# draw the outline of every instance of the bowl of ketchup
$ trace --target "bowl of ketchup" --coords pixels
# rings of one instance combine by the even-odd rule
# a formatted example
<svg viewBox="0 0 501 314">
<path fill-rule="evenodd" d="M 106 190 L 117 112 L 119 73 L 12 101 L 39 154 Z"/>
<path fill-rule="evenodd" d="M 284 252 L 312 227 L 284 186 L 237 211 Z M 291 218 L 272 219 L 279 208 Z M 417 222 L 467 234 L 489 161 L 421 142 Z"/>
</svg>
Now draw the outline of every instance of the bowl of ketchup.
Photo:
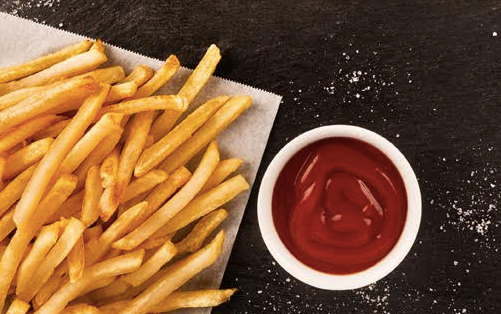
<svg viewBox="0 0 501 314">
<path fill-rule="evenodd" d="M 421 218 L 421 196 L 417 179 L 409 163 L 400 151 L 385 138 L 369 130 L 354 126 L 342 125 L 318 127 L 301 135 L 284 146 L 271 162 L 261 182 L 258 199 L 258 220 L 262 236 L 267 247 L 278 263 L 294 277 L 314 287 L 331 290 L 342 290 L 359 288 L 375 282 L 388 274 L 397 267 L 411 249 L 417 235 Z"/>
</svg>

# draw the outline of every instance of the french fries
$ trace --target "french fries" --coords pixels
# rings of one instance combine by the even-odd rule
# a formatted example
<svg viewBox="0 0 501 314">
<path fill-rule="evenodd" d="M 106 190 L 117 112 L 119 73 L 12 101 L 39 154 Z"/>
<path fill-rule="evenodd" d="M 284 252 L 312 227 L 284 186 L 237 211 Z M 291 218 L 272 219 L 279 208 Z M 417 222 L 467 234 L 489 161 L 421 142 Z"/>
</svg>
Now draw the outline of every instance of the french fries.
<svg viewBox="0 0 501 314">
<path fill-rule="evenodd" d="M 229 175 L 237 170 L 243 162 L 243 160 L 239 158 L 229 158 L 220 162 L 216 168 L 213 173 L 199 193 L 203 193 L 209 190 L 218 185 L 226 179 Z"/>
<path fill-rule="evenodd" d="M 54 115 L 49 115 L 34 119 L 14 128 L 7 134 L 0 138 L 0 153 L 4 152 L 20 143 L 24 141 L 28 138 L 42 129 L 47 127 L 51 124 L 58 121 L 63 120 L 59 117 Z"/>
<path fill-rule="evenodd" d="M 118 125 L 123 116 L 120 114 L 106 114 L 93 126 L 87 132 L 75 145 L 70 151 L 59 167 L 59 173 L 72 173 L 104 138 L 113 131 L 120 129 Z"/>
<path fill-rule="evenodd" d="M 184 143 L 175 151 L 166 158 L 159 168 L 169 173 L 185 164 L 202 149 L 243 112 L 251 105 L 251 98 L 247 96 L 235 96 L 229 100 L 197 131 L 193 135 L 189 140 Z"/>
<path fill-rule="evenodd" d="M 205 193 L 199 195 L 194 199 L 181 211 L 160 228 L 164 234 L 172 233 L 186 226 L 190 223 L 207 214 L 213 210 L 225 204 L 235 197 L 243 191 L 248 189 L 250 187 L 242 175 L 237 175 Z"/>
<path fill-rule="evenodd" d="M 37 141 L 49 138 L 56 138 L 66 127 L 71 121 L 70 119 L 64 119 L 42 130 L 41 130 L 29 138 L 32 139 L 30 140 Z"/>
<path fill-rule="evenodd" d="M 152 215 L 136 229 L 126 236 L 113 244 L 113 247 L 117 249 L 130 250 L 140 244 L 156 231 L 166 222 L 185 207 L 203 186 L 219 161 L 219 154 L 216 142 L 212 142 L 206 151 L 199 165 L 193 175 L 189 180 L 168 202 Z"/>
<path fill-rule="evenodd" d="M 39 265 L 56 242 L 59 237 L 60 227 L 60 223 L 53 223 L 53 224 L 43 227 L 40 232 L 30 252 L 20 266 L 17 273 L 17 287 L 25 287 L 31 279 L 31 277 L 37 270 Z"/>
<path fill-rule="evenodd" d="M 92 43 L 90 40 L 85 40 L 81 42 L 64 48 L 56 52 L 19 65 L 2 68 L 0 68 L 0 83 L 12 81 L 43 70 L 53 65 L 63 61 L 71 57 L 86 51 L 91 47 Z"/>
<path fill-rule="evenodd" d="M 188 291 L 178 291 L 174 292 L 162 301 L 150 308 L 148 313 L 159 313 L 170 312 L 178 309 L 187 308 L 195 308 L 212 307 L 217 306 L 229 300 L 231 296 L 235 293 L 237 289 L 226 289 L 224 290 L 210 290 Z M 131 300 L 124 300 L 115 302 L 99 307 L 99 310 L 104 314 L 114 314 L 119 312 L 124 308 L 131 303 Z"/>
<path fill-rule="evenodd" d="M 49 191 L 39 205 L 38 209 L 28 223 L 23 229 L 17 229 L 0 261 L 0 308 L 3 308 L 4 302 L 10 286 L 15 275 L 17 269 L 23 258 L 24 253 L 28 247 L 31 240 L 38 230 L 46 221 L 46 220 L 56 212 L 64 201 L 72 192 L 76 185 L 76 178 L 71 175 L 63 175 Z"/>
<path fill-rule="evenodd" d="M 43 285 L 50 277 L 54 271 L 55 268 L 66 258 L 80 238 L 85 229 L 85 225 L 77 219 L 71 218 L 66 227 L 63 233 L 56 243 L 47 254 L 43 262 L 39 266 L 37 270 L 27 283 L 27 286 L 17 286 L 16 293 L 22 300 L 31 300 Z"/>
<path fill-rule="evenodd" d="M 76 176 L 77 175 L 79 183 L 77 186 L 77 190 L 79 190 L 83 187 L 88 170 L 93 166 L 101 164 L 108 154 L 115 148 L 119 141 L 123 133 L 123 129 L 120 129 L 114 132 L 113 132 L 100 142 L 96 147 L 75 171 Z"/>
<path fill-rule="evenodd" d="M 160 302 L 198 273 L 214 263 L 217 258 L 221 253 L 225 235 L 224 231 L 220 231 L 212 241 L 205 247 L 184 259 L 177 262 L 170 267 L 168 272 L 161 278 L 153 284 L 142 293 L 133 299 L 124 309 L 119 312 L 122 314 L 141 314 L 148 313 L 149 308 Z"/>
<path fill-rule="evenodd" d="M 147 202 L 142 202 L 133 207 L 128 210 L 114 221 L 102 235 L 97 239 L 96 243 L 89 242 L 86 248 L 85 257 L 86 262 L 88 265 L 92 265 L 110 251 L 112 243 L 121 237 L 129 231 L 131 225 L 143 209 L 147 206 Z"/>
<path fill-rule="evenodd" d="M 19 228 L 24 224 L 26 224 L 41 199 L 46 188 L 59 166 L 75 144 L 83 135 L 93 119 L 100 109 L 109 90 L 110 89 L 103 86 L 100 91 L 95 93 L 86 100 L 72 121 L 56 139 L 49 150 L 41 161 L 32 178 L 25 189 L 14 214 L 14 221 Z"/>
<path fill-rule="evenodd" d="M 155 169 L 143 176 L 130 182 L 130 183 L 125 190 L 121 200 L 121 204 L 122 204 L 141 194 L 150 190 L 154 187 L 163 182 L 169 177 L 164 171 L 159 169 Z"/>
<path fill-rule="evenodd" d="M 59 84 L 54 87 L 36 94 L 20 102 L 15 105 L 0 111 L 0 133 L 3 132 L 32 118 L 40 115 L 47 111 L 76 97 L 86 97 L 95 91 L 98 87 L 98 82 L 91 77 L 85 77 L 78 79 L 70 80 L 64 83 Z"/>
<path fill-rule="evenodd" d="M 96 50 L 90 50 L 88 51 L 65 60 L 37 73 L 19 80 L 6 83 L 0 84 L 0 95 L 28 87 L 38 86 L 51 83 L 87 72 L 96 68 L 103 63 L 107 61 L 107 58 L 105 54 Z"/>
<path fill-rule="evenodd" d="M 168 262 L 175 256 L 177 251 L 175 245 L 170 241 L 166 241 L 147 261 L 143 263 L 139 269 L 135 271 L 125 275 L 121 277 L 121 280 L 125 281 L 133 286 L 137 286 L 143 283 L 158 271 L 164 265 Z"/>
<path fill-rule="evenodd" d="M 139 159 L 134 171 L 135 176 L 140 177 L 152 169 L 159 164 L 185 141 L 191 137 L 193 133 L 205 123 L 230 97 L 224 96 L 220 96 L 203 104 L 176 127 L 172 131 L 149 148 L 144 151 Z"/>
<path fill-rule="evenodd" d="M 175 291 L 196 274 L 213 263 L 221 253 L 224 237 L 224 231 L 209 239 L 228 214 L 221 206 L 249 187 L 241 175 L 225 180 L 243 161 L 237 158 L 230 158 L 222 161 L 214 138 L 250 105 L 250 98 L 243 96 L 219 96 L 198 107 L 174 128 L 175 123 L 207 82 L 220 59 L 219 49 L 212 45 L 177 95 L 152 95 L 172 78 L 180 66 L 179 60 L 172 54 L 155 74 L 148 66 L 139 65 L 126 78 L 123 67 L 96 68 L 107 59 L 104 45 L 99 39 L 91 46 L 90 40 L 22 65 L 0 69 L 0 308 L 10 314 L 105 313 L 152 313 L 192 307 L 215 306 L 227 300 L 236 290 Z M 205 151 L 193 175 L 184 165 L 205 147 Z M 174 237 L 179 229 L 200 219 L 184 238 Z M 9 309 L 2 309 L 8 295 L 15 296 Z"/>
<path fill-rule="evenodd" d="M 126 254 L 104 261 L 85 269 L 81 279 L 75 282 L 68 282 L 49 298 L 49 300 L 34 313 L 40 314 L 49 314 L 60 313 L 69 302 L 79 296 L 79 295 L 86 287 L 99 280 L 127 273 L 134 271 L 140 267 L 144 255 L 144 251 L 134 251 L 134 252 Z"/>
<path fill-rule="evenodd" d="M 134 229 L 137 227 L 153 214 L 158 208 L 180 188 L 188 181 L 191 176 L 190 171 L 184 167 L 180 167 L 169 176 L 166 181 L 158 185 L 148 194 L 144 200 L 148 203 L 148 207 L 143 211 L 134 224 Z"/>
<path fill-rule="evenodd" d="M 188 103 L 191 103 L 195 97 L 204 86 L 212 75 L 221 57 L 220 52 L 217 46 L 211 45 L 198 65 L 192 73 L 184 85 L 178 93 L 178 95 L 186 98 Z M 180 114 L 167 111 L 160 115 L 157 119 L 152 127 L 152 133 L 155 139 L 157 140 L 165 136 L 175 123 L 180 116 Z"/>
<path fill-rule="evenodd" d="M 51 138 L 46 138 L 38 141 L 34 142 L 27 146 L 19 150 L 6 158 L 6 164 L 2 179 L 6 181 L 13 179 L 25 170 L 34 164 L 40 161 L 50 147 L 54 140 Z"/>
</svg>

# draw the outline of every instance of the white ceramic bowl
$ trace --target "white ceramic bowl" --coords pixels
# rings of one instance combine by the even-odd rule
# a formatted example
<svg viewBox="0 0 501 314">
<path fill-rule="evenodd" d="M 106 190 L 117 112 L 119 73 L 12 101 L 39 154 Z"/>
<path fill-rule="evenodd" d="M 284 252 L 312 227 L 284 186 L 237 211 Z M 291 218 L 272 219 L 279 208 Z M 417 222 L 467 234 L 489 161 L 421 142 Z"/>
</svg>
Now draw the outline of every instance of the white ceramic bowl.
<svg viewBox="0 0 501 314">
<path fill-rule="evenodd" d="M 332 125 L 317 128 L 309 131 L 292 140 L 275 156 L 268 168 L 261 183 L 258 199 L 258 220 L 262 236 L 267 247 L 274 258 L 291 275 L 305 283 L 318 288 L 333 290 L 340 290 L 355 289 L 371 284 L 384 277 L 397 267 L 411 249 L 417 235 L 421 218 L 421 196 L 417 179 L 409 163 L 400 151 L 386 139 L 376 133 L 360 127 L 344 125 Z M 305 146 L 323 139 L 332 137 L 345 137 L 357 139 L 367 143 L 379 149 L 391 160 L 398 170 L 403 180 L 406 189 L 408 206 L 405 224 L 401 235 L 392 250 L 381 260 L 373 266 L 360 272 L 344 275 L 334 275 L 318 271 L 304 264 L 293 256 L 280 239 L 275 227 L 272 215 L 272 196 L 275 183 L 281 171 L 290 158 Z"/>
</svg>

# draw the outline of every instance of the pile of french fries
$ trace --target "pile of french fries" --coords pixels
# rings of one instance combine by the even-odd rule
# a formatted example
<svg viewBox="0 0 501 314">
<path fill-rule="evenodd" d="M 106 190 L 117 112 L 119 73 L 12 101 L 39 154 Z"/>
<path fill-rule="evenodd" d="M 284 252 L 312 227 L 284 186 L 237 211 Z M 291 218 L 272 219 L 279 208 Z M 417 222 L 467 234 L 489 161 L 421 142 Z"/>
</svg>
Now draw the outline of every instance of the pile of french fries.
<svg viewBox="0 0 501 314">
<path fill-rule="evenodd" d="M 223 230 L 215 232 L 229 214 L 222 206 L 250 186 L 241 174 L 231 176 L 243 162 L 238 157 L 221 160 L 215 137 L 252 104 L 249 96 L 219 96 L 201 105 L 181 121 L 181 116 L 212 75 L 221 57 L 216 45 L 211 45 L 197 67 L 176 95 L 152 95 L 172 78 L 181 65 L 173 54 L 156 73 L 149 66 L 139 65 L 127 77 L 120 66 L 100 67 L 108 60 L 103 42 L 86 40 L 26 63 L 0 69 L 0 310 L 6 306 L 7 314 L 108 313 L 136 314 L 166 312 L 182 308 L 215 306 L 227 301 L 236 289 L 186 291 L 180 288 L 195 275 L 215 262 L 222 250 L 225 235 Z M 197 167 L 188 170 L 187 162 L 202 154 Z"/>
</svg>

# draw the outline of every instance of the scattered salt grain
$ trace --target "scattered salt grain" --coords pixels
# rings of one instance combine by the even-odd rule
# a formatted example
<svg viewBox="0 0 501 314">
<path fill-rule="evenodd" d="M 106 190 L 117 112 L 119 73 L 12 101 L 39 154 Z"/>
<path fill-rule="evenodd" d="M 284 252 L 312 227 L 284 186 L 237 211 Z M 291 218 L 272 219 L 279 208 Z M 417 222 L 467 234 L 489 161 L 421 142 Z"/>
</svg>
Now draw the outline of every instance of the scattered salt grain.
<svg viewBox="0 0 501 314">
<path fill-rule="evenodd" d="M 492 34 L 493 37 L 496 37 L 497 36 L 497 32 L 495 30 Z"/>
</svg>

